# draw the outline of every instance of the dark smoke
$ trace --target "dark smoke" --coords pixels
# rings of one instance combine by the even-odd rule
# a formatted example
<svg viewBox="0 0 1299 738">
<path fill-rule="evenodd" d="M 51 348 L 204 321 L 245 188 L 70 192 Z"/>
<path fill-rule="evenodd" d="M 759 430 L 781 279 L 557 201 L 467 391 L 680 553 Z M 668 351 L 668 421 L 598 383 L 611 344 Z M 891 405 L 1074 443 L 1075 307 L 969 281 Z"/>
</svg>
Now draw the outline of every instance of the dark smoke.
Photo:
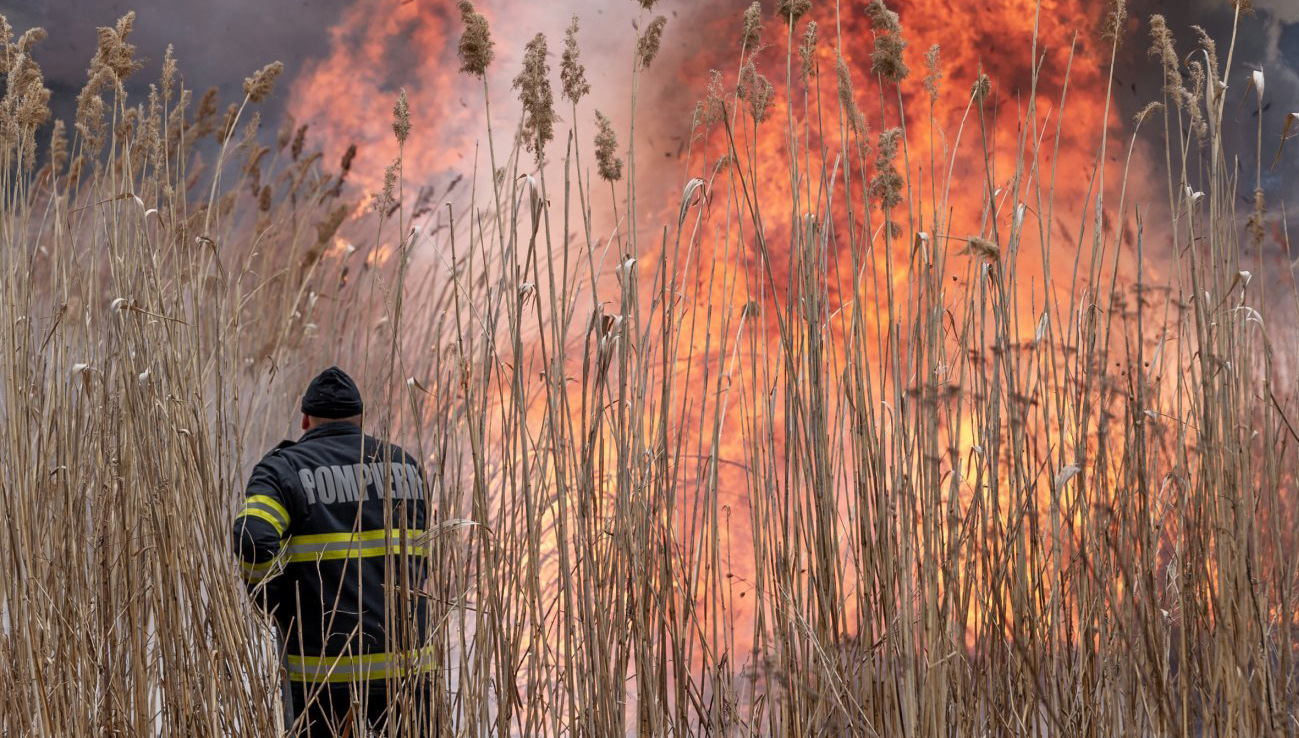
<svg viewBox="0 0 1299 738">
<path fill-rule="evenodd" d="M 156 81 L 167 46 L 173 44 L 186 84 L 199 95 L 210 86 L 219 88 L 223 102 L 241 98 L 243 78 L 273 60 L 284 61 L 289 78 L 309 60 L 326 49 L 328 27 L 351 0 L 299 0 L 267 2 L 263 0 L 135 0 L 131 2 L 95 0 L 1 0 L 0 10 L 18 34 L 36 25 L 47 29 L 49 36 L 34 53 L 45 72 L 56 116 L 70 121 L 75 114 L 75 96 L 85 82 L 85 73 L 96 48 L 96 28 L 111 25 L 132 9 L 138 13 L 132 40 L 147 66 L 132 79 L 127 91 L 134 100 L 144 101 L 150 82 Z M 282 112 L 288 87 L 281 85 L 263 110 L 273 119 Z"/>
<path fill-rule="evenodd" d="M 1286 116 L 1299 110 L 1299 3 L 1292 0 L 1256 0 L 1257 15 L 1241 17 L 1226 98 L 1224 147 L 1228 160 L 1237 162 L 1241 197 L 1237 210 L 1246 215 L 1252 210 L 1252 195 L 1256 172 L 1262 167 L 1262 184 L 1274 230 L 1264 249 L 1285 249 L 1284 242 L 1278 235 L 1282 209 L 1292 218 L 1299 213 L 1299 138 L 1288 142 L 1279 163 L 1276 158 Z M 1149 16 L 1163 13 L 1177 39 L 1177 50 L 1183 60 L 1199 47 L 1192 26 L 1200 26 L 1217 42 L 1220 61 L 1224 64 L 1234 22 L 1234 8 L 1224 0 L 1139 0 L 1131 4 L 1132 26 L 1120 59 L 1120 83 L 1119 101 L 1129 119 L 1147 103 L 1161 98 L 1162 75 L 1157 60 L 1149 57 Z M 1261 162 L 1258 150 L 1258 108 L 1256 94 L 1249 88 L 1252 71 L 1261 69 L 1265 77 Z M 1148 143 L 1162 147 L 1161 135 L 1152 129 L 1146 137 Z"/>
</svg>

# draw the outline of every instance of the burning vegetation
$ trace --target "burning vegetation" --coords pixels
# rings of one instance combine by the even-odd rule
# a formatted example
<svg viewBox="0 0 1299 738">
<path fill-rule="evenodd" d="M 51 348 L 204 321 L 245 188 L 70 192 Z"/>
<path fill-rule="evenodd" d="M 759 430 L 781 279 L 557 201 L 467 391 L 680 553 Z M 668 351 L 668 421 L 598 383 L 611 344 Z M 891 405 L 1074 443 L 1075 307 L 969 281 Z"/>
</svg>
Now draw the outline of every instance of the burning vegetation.
<svg viewBox="0 0 1299 738">
<path fill-rule="evenodd" d="M 297 390 L 322 365 L 346 363 L 369 398 L 367 424 L 420 455 L 429 473 L 429 580 L 416 593 L 435 613 L 426 681 L 393 681 L 397 701 L 428 688 L 429 710 L 392 729 L 443 735 L 1294 735 L 1299 726 L 1296 503 L 1295 289 L 1286 255 L 1257 248 L 1270 235 L 1261 172 L 1240 171 L 1223 150 L 1227 90 L 1245 89 L 1228 38 L 1178 42 L 1160 16 L 1134 20 L 1119 3 L 1099 22 L 1081 2 L 1013 3 L 999 16 L 977 4 L 787 1 L 738 7 L 698 60 L 684 67 L 669 45 L 680 24 L 647 0 L 628 3 L 623 114 L 597 111 L 579 17 L 559 40 L 532 34 L 506 72 L 490 15 L 467 1 L 432 12 L 413 2 L 378 15 L 362 0 L 340 21 L 340 36 L 368 11 L 377 37 L 333 48 L 291 91 L 299 120 L 328 118 L 319 141 L 347 151 L 334 168 L 293 117 L 263 133 L 257 107 L 283 79 L 279 63 L 254 72 L 229 107 L 183 87 L 170 52 L 146 101 L 128 100 L 123 80 L 138 73 L 130 15 L 101 32 L 73 127 L 48 123 L 50 94 L 31 52 L 44 33 L 0 27 L 1 318 L 7 327 L 0 365 L 0 556 L 0 730 L 7 735 L 271 735 L 284 730 L 275 639 L 245 598 L 226 539 L 248 465 L 291 427 Z M 1118 44 L 1148 44 L 1165 86 L 1134 121 L 1122 120 L 1112 101 Z M 644 133 L 680 78 L 706 81 L 671 175 Z M 425 85 L 379 98 L 383 43 L 401 25 L 418 53 L 456 59 Z M 1265 72 L 1252 73 L 1246 96 L 1264 115 Z M 506 132 L 492 112 L 510 99 L 521 112 Z M 372 105 L 359 105 L 336 82 L 352 74 Z M 463 166 L 460 177 L 434 187 L 422 175 Z M 470 105 L 438 103 L 452 89 Z"/>
</svg>

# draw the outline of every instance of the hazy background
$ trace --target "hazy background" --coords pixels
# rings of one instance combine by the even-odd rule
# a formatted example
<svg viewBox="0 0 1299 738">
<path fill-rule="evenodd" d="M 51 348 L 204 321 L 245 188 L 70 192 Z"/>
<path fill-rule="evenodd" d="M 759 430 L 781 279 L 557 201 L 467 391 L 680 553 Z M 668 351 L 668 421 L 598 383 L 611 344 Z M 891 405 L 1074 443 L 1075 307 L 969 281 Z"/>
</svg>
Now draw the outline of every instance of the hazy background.
<svg viewBox="0 0 1299 738">
<path fill-rule="evenodd" d="M 417 136 L 425 142 L 407 173 L 434 183 L 472 170 L 469 158 L 481 136 L 481 87 L 459 73 L 454 49 L 461 25 L 453 0 L 109 0 L 0 0 L 0 10 L 19 33 L 37 24 L 51 35 L 35 52 L 53 92 L 56 115 L 70 119 L 96 42 L 96 26 L 111 24 L 129 9 L 139 14 L 132 40 L 150 64 L 133 79 L 137 101 L 156 77 L 167 44 L 174 44 L 186 84 L 197 91 L 218 86 L 223 102 L 239 98 L 244 77 L 269 61 L 283 60 L 287 73 L 263 111 L 268 136 L 287 110 L 312 127 L 314 145 L 325 146 L 326 162 L 334 162 L 348 143 L 358 143 L 360 177 L 380 171 L 392 156 L 387 120 L 392 99 L 403 87 L 411 93 Z M 523 45 L 536 32 L 546 32 L 556 68 L 564 29 L 572 13 L 582 16 L 582 49 L 593 91 L 591 102 L 619 121 L 625 117 L 626 86 L 630 78 L 630 42 L 640 5 L 632 0 L 567 0 L 558 3 L 482 0 L 476 4 L 491 20 L 497 55 L 490 78 L 496 122 L 509 132 L 515 115 L 508 83 L 518 69 Z M 1286 113 L 1299 112 L 1299 0 L 1256 0 L 1257 17 L 1243 19 L 1228 96 L 1228 128 L 1237 138 L 1227 143 L 1252 183 L 1255 163 L 1255 105 L 1245 94 L 1250 69 L 1264 69 L 1267 81 L 1264 138 L 1265 189 L 1274 219 L 1283 207 L 1299 212 L 1299 140 L 1291 141 L 1280 164 L 1271 167 Z M 665 0 L 652 11 L 670 16 L 658 73 L 645 81 L 645 146 L 670 164 L 679 153 L 694 102 L 704 96 L 708 68 L 734 61 L 733 39 L 718 37 L 718 30 L 733 26 L 746 1 L 693 2 Z M 1118 61 L 1116 95 L 1125 121 L 1149 101 L 1160 97 L 1161 72 L 1149 54 L 1148 16 L 1156 12 L 1168 17 L 1183 57 L 1193 49 L 1192 25 L 1203 25 L 1226 48 L 1234 14 L 1227 0 L 1136 0 L 1130 4 L 1129 30 Z M 987 30 L 968 39 L 980 55 L 1007 54 Z M 897 0 L 892 4 L 907 24 L 908 2 Z M 1009 12 L 997 3 L 985 3 L 988 13 Z M 844 12 L 859 12 L 858 4 L 844 3 Z M 1003 92 L 1015 93 L 1006 80 L 998 80 Z M 910 41 L 924 48 L 930 42 L 918 36 Z M 773 0 L 764 3 L 769 19 L 775 9 Z M 1095 0 L 1096 14 L 1106 5 Z"/>
</svg>

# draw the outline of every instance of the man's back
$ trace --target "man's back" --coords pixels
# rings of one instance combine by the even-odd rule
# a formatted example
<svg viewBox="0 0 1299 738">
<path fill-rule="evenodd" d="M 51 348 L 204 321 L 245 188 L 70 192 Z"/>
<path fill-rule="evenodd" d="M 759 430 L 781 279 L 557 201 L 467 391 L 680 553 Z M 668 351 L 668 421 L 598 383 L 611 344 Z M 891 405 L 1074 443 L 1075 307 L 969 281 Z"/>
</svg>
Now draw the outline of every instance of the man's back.
<svg viewBox="0 0 1299 738">
<path fill-rule="evenodd" d="M 310 428 L 298 442 L 285 442 L 266 455 L 254 470 L 247 487 L 245 504 L 234 524 L 235 543 L 245 577 L 276 620 L 287 641 L 286 666 L 291 680 L 305 682 L 366 680 L 392 676 L 423 667 L 420 647 L 426 627 L 424 600 L 417 593 L 425 577 L 426 481 L 417 461 L 400 448 L 366 435 L 353 422 L 329 422 Z"/>
</svg>

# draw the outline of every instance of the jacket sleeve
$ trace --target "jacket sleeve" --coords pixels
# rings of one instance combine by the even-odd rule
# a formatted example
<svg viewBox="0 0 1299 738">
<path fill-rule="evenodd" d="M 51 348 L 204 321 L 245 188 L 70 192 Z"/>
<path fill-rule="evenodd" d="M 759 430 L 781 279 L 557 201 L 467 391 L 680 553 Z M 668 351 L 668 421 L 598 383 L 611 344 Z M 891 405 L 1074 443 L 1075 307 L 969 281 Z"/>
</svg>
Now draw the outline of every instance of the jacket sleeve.
<svg viewBox="0 0 1299 738">
<path fill-rule="evenodd" d="M 233 542 L 243 578 L 251 587 L 261 583 L 273 575 L 283 541 L 292 522 L 290 511 L 294 507 L 273 466 L 264 459 L 254 469 L 246 488 L 245 500 L 233 523 Z"/>
</svg>

